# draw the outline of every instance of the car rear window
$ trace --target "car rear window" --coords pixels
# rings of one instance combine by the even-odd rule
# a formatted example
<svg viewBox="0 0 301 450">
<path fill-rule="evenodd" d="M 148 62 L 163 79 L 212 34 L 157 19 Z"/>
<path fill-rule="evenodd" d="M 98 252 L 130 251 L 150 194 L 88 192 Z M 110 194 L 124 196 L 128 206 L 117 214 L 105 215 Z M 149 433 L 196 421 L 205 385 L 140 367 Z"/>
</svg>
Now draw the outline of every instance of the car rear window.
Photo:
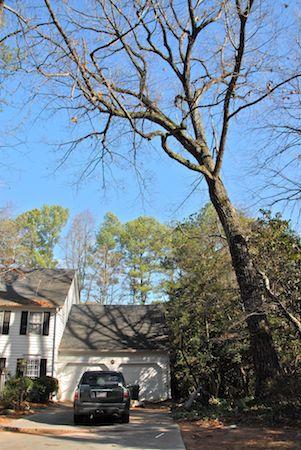
<svg viewBox="0 0 301 450">
<path fill-rule="evenodd" d="M 93 373 L 86 372 L 83 376 L 81 382 L 81 384 L 87 384 L 91 386 L 101 385 L 108 384 L 116 384 L 120 383 L 123 384 L 124 382 L 122 375 L 117 373 Z"/>
</svg>

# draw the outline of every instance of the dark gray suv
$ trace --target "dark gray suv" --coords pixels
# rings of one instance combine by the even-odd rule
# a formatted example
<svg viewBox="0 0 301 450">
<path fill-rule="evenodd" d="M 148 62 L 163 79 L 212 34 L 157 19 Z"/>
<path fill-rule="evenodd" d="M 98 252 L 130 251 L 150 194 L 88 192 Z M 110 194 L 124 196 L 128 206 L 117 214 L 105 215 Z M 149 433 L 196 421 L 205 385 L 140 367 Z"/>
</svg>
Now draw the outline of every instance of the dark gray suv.
<svg viewBox="0 0 301 450">
<path fill-rule="evenodd" d="M 122 373 L 110 371 L 87 371 L 82 376 L 74 395 L 74 424 L 81 424 L 85 419 L 109 416 L 119 418 L 122 423 L 129 423 L 130 395 L 128 388 L 126 386 Z"/>
</svg>

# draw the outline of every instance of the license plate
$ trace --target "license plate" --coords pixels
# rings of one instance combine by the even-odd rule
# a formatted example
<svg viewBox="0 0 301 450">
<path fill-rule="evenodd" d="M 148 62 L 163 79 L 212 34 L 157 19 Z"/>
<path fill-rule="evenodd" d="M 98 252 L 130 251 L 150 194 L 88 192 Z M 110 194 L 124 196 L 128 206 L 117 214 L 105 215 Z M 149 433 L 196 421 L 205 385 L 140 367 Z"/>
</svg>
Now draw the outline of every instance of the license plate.
<svg viewBox="0 0 301 450">
<path fill-rule="evenodd" d="M 99 391 L 95 392 L 95 397 L 98 398 L 105 398 L 107 397 L 107 393 L 105 392 L 97 392 Z"/>
</svg>

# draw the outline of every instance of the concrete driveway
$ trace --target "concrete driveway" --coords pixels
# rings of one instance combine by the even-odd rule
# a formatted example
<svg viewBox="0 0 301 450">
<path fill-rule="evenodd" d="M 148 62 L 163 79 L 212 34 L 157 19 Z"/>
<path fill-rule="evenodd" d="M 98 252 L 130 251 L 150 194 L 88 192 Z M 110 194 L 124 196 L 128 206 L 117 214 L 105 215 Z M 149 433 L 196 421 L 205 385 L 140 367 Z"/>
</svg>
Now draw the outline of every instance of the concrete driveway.
<svg viewBox="0 0 301 450">
<path fill-rule="evenodd" d="M 66 449 L 80 449 L 84 444 L 86 449 L 119 450 L 185 450 L 179 428 L 172 420 L 169 413 L 159 410 L 143 409 L 131 411 L 130 424 L 121 424 L 102 421 L 94 422 L 80 426 L 73 426 L 73 409 L 68 406 L 52 407 L 25 418 L 13 420 L 2 428 L 0 439 L 1 445 L 1 450 L 16 449 L 43 449 L 47 447 L 60 447 Z"/>
</svg>

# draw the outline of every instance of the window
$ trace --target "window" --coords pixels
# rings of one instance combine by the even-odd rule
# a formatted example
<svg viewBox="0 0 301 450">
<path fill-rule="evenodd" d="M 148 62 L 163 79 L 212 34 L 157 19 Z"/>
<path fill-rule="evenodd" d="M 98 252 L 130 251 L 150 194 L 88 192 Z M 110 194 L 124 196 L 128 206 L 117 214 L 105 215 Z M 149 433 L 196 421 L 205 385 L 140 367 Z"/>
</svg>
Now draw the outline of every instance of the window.
<svg viewBox="0 0 301 450">
<path fill-rule="evenodd" d="M 28 326 L 28 333 L 31 334 L 36 334 L 40 335 L 42 331 L 43 313 L 39 312 L 30 312 Z"/>
<path fill-rule="evenodd" d="M 49 335 L 50 312 L 34 312 L 22 311 L 20 329 L 20 334 L 23 335 L 30 334 L 45 335 Z"/>
<path fill-rule="evenodd" d="M 42 359 L 32 357 L 32 358 L 17 359 L 17 376 L 21 376 L 33 378 L 38 378 L 38 377 L 46 375 L 47 371 L 47 361 L 46 359 Z"/>
<path fill-rule="evenodd" d="M 25 368 L 24 375 L 25 376 L 32 378 L 36 378 L 39 377 L 40 361 L 37 359 L 31 359 L 27 360 Z"/>
<path fill-rule="evenodd" d="M 10 334 L 9 333 L 10 317 L 11 313 L 10 311 L 0 311 L 0 334 L 6 335 Z"/>
</svg>

